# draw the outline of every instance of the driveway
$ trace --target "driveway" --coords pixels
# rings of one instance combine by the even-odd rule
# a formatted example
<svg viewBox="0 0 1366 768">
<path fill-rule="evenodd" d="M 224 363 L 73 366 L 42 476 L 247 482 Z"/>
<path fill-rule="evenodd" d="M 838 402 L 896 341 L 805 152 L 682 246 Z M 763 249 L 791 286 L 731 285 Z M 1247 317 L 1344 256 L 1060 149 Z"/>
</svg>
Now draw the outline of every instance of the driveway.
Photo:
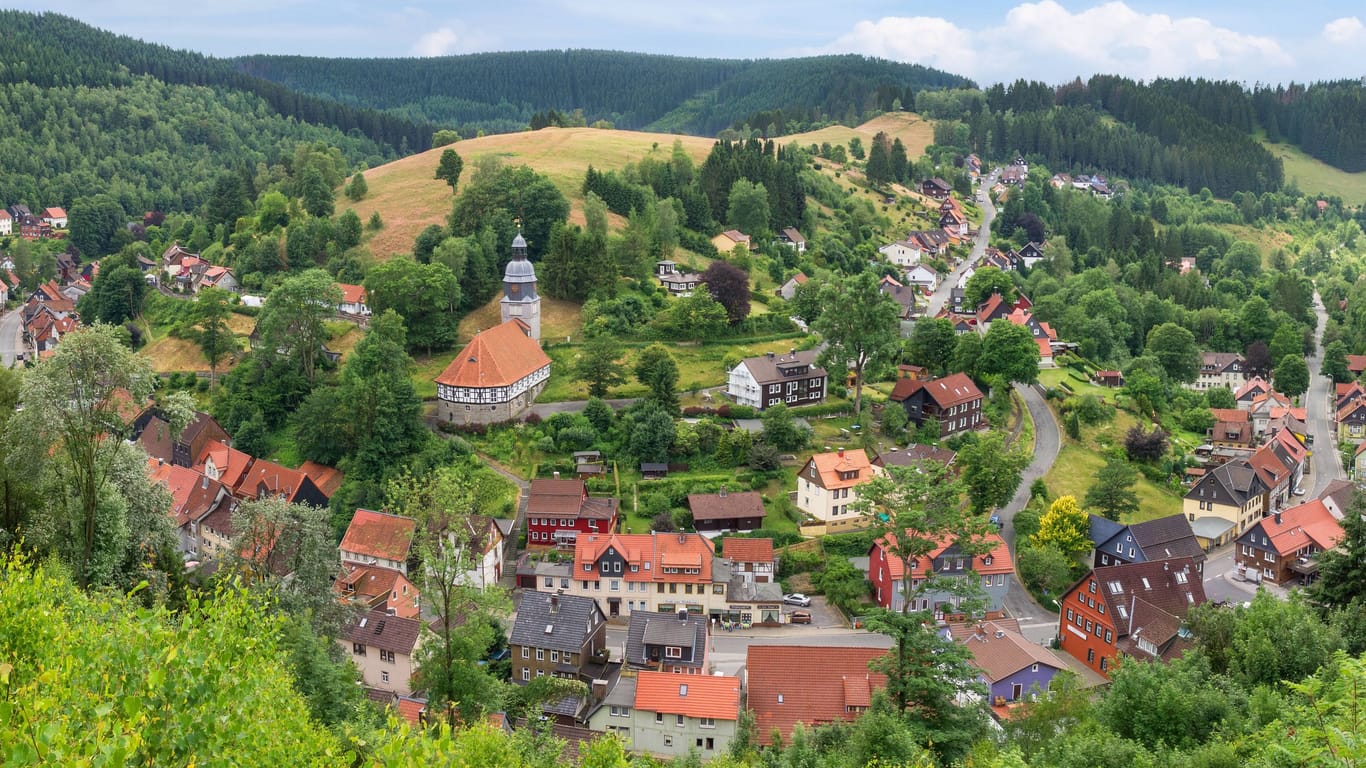
<svg viewBox="0 0 1366 768">
<path fill-rule="evenodd" d="M 989 195 L 983 193 L 983 200 L 980 205 L 983 211 L 983 220 L 970 255 L 955 269 L 943 279 L 930 298 L 925 316 L 933 317 L 943 308 L 950 298 L 950 294 L 957 282 L 967 270 L 982 259 L 989 241 L 990 227 L 996 212 Z M 998 172 L 994 172 L 982 180 L 978 189 L 985 193 L 994 182 Z"/>
<path fill-rule="evenodd" d="M 1310 372 L 1310 384 L 1303 401 L 1307 410 L 1308 427 L 1314 442 L 1310 497 L 1316 497 L 1334 480 L 1346 478 L 1336 441 L 1330 406 L 1334 391 L 1331 379 L 1321 374 L 1322 360 L 1322 337 L 1327 319 L 1327 314 L 1317 290 L 1313 297 L 1317 323 L 1315 353 L 1306 359 Z"/>
<path fill-rule="evenodd" d="M 20 333 L 22 326 L 22 310 L 16 309 L 0 316 L 0 367 L 8 368 L 13 366 L 19 353 L 24 352 Z"/>
</svg>

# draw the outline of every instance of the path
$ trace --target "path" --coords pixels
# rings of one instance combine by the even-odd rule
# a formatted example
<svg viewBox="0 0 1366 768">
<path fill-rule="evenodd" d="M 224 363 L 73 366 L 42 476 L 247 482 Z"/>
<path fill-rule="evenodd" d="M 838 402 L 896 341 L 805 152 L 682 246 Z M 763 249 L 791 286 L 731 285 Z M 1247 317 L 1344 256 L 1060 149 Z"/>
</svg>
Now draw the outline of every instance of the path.
<svg viewBox="0 0 1366 768">
<path fill-rule="evenodd" d="M 14 365 L 19 354 L 24 351 L 20 333 L 22 326 L 22 312 L 19 308 L 0 316 L 0 367 L 8 368 Z"/>
<path fill-rule="evenodd" d="M 994 171 L 989 175 L 983 178 L 979 186 L 982 196 L 983 221 L 980 227 L 970 255 L 943 279 L 931 296 L 925 316 L 934 317 L 945 305 L 949 299 L 952 291 L 958 281 L 967 270 L 982 259 L 989 242 L 990 230 L 996 211 L 987 192 L 994 182 L 999 171 Z"/>
<path fill-rule="evenodd" d="M 579 413 L 586 407 L 586 400 L 544 403 L 534 403 L 529 412 L 541 418 L 544 418 L 557 413 Z M 623 399 L 607 399 L 606 403 L 615 410 L 620 410 L 637 402 L 638 398 L 625 398 Z"/>
<path fill-rule="evenodd" d="M 1310 372 L 1310 384 L 1302 402 L 1306 404 L 1308 425 L 1313 442 L 1313 459 L 1311 464 L 1313 477 L 1309 497 L 1316 497 L 1334 480 L 1346 478 L 1337 444 L 1330 406 L 1334 391 L 1331 379 L 1321 374 L 1322 360 L 1322 338 L 1328 315 L 1316 290 L 1313 297 L 1317 325 L 1314 354 L 1306 359 Z"/>
<path fill-rule="evenodd" d="M 998 511 L 1002 522 L 1002 534 L 1013 552 L 1017 552 L 1014 536 L 1013 518 L 1027 505 L 1030 497 L 1029 490 L 1032 483 L 1046 474 L 1057 458 L 1060 447 L 1060 436 L 1058 424 L 1039 386 L 1016 385 L 1016 390 L 1022 397 L 1034 423 L 1035 442 L 1033 459 L 1023 472 L 1020 485 L 1013 499 Z M 1005 606 L 1010 615 L 1018 619 L 1024 634 L 1037 642 L 1051 638 L 1056 632 L 1056 612 L 1053 607 L 1040 606 L 1013 576 L 1005 601 Z"/>
</svg>

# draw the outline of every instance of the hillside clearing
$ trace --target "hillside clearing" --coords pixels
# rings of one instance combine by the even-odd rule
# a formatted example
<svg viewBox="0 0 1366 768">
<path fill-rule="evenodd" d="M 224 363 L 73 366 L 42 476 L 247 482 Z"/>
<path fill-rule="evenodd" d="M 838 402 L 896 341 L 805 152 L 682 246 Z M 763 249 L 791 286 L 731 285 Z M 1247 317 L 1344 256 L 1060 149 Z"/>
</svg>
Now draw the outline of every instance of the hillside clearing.
<svg viewBox="0 0 1366 768">
<path fill-rule="evenodd" d="M 854 128 L 840 125 L 830 126 L 813 131 L 782 137 L 778 140 L 784 144 L 794 142 L 804 146 L 814 143 L 847 144 L 851 138 L 860 138 L 866 149 L 878 132 L 885 132 L 892 139 L 900 138 L 906 149 L 908 158 L 915 159 L 923 155 L 927 146 L 933 143 L 933 122 L 913 113 L 899 112 L 880 115 Z"/>
<path fill-rule="evenodd" d="M 1283 162 L 1286 184 L 1293 184 L 1305 192 L 1340 196 L 1347 205 L 1360 206 L 1366 203 L 1366 172 L 1350 173 L 1336 168 L 1308 155 L 1298 148 L 1287 144 L 1278 144 L 1263 141 L 1264 145 Z"/>
</svg>

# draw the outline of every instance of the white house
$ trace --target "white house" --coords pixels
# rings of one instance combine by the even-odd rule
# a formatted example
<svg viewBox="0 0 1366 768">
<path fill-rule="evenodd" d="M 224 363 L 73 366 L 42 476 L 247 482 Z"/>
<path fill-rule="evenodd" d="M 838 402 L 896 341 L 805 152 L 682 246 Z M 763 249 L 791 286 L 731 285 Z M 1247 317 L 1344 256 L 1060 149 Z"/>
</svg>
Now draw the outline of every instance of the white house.
<svg viewBox="0 0 1366 768">
<path fill-rule="evenodd" d="M 342 566 L 352 564 L 377 566 L 397 571 L 406 576 L 408 572 L 407 563 L 412 544 L 416 523 L 410 518 L 357 508 L 339 547 Z"/>
<path fill-rule="evenodd" d="M 819 350 L 798 351 L 793 348 L 786 356 L 769 353 L 763 356 L 744 359 L 729 371 L 728 377 L 727 394 L 738 404 L 760 409 L 783 403 L 790 407 L 823 402 L 826 390 L 827 371 L 816 364 Z"/>
<path fill-rule="evenodd" d="M 12 235 L 13 229 L 13 218 L 7 210 L 0 209 L 0 236 L 8 236 Z"/>
<path fill-rule="evenodd" d="M 892 263 L 901 267 L 910 267 L 920 263 L 923 252 L 918 244 L 910 240 L 899 240 L 880 247 L 879 252 Z"/>
<path fill-rule="evenodd" d="M 42 221 L 54 229 L 66 229 L 68 225 L 68 216 L 65 210 L 60 207 L 50 207 L 45 209 Z"/>
<path fill-rule="evenodd" d="M 862 528 L 869 518 L 860 514 L 853 506 L 859 499 L 857 488 L 882 472 L 871 462 L 863 449 L 841 450 L 834 452 L 814 454 L 798 474 L 797 487 L 797 505 L 799 509 L 825 523 L 829 532 Z"/>
<path fill-rule="evenodd" d="M 964 289 L 968 281 L 973 275 L 975 272 L 975 267 L 968 267 L 960 277 L 956 284 L 956 288 Z"/>
<path fill-rule="evenodd" d="M 497 584 L 501 577 L 505 542 L 515 521 L 492 518 L 481 515 L 472 515 L 468 518 L 471 569 L 466 575 L 469 584 L 482 589 L 492 584 Z"/>
<path fill-rule="evenodd" d="M 338 283 L 338 287 L 342 293 L 342 300 L 338 307 L 338 311 L 342 314 L 357 316 L 369 316 L 371 312 L 367 305 L 367 295 L 364 287 L 360 285 Z"/>
<path fill-rule="evenodd" d="M 938 286 L 939 280 L 939 276 L 937 272 L 922 264 L 917 264 L 906 272 L 904 284 L 921 288 L 932 291 Z"/>
</svg>

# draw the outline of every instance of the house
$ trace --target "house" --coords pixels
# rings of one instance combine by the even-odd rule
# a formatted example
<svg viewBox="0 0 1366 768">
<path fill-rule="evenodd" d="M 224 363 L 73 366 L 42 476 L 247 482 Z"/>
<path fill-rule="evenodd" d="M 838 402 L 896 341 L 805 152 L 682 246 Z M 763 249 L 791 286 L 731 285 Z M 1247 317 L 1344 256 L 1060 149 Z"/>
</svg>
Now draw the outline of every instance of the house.
<svg viewBox="0 0 1366 768">
<path fill-rule="evenodd" d="M 178 437 L 172 437 L 169 423 L 161 412 L 154 408 L 147 408 L 131 424 L 131 439 L 139 441 L 150 456 L 181 467 L 193 467 L 206 446 L 211 442 L 228 442 L 230 438 L 220 424 L 210 414 L 195 410 L 192 420 L 184 427 Z"/>
<path fill-rule="evenodd" d="M 715 545 L 708 538 L 696 533 L 654 533 L 650 534 L 597 534 L 577 537 L 573 565 L 564 574 L 571 579 L 565 593 L 598 599 L 608 617 L 627 616 L 636 611 L 672 613 L 681 611 L 719 618 L 726 613 L 725 590 L 730 578 L 729 570 L 717 567 L 723 562 L 715 556 Z"/>
<path fill-rule="evenodd" d="M 1032 269 L 1034 266 L 1045 258 L 1044 248 L 1045 244 L 1041 243 L 1029 242 L 1018 251 L 1017 254 L 1022 266 L 1026 269 Z"/>
<path fill-rule="evenodd" d="M 539 592 L 525 592 L 519 602 L 516 621 L 509 636 L 513 683 L 524 684 L 541 675 L 579 680 L 584 667 L 602 659 L 606 648 L 607 621 L 596 601 L 585 597 Z"/>
<path fill-rule="evenodd" d="M 935 463 L 947 468 L 952 466 L 956 458 L 956 452 L 947 449 L 919 444 L 912 444 L 903 449 L 892 450 L 876 455 L 871 462 L 874 466 L 884 469 L 894 466 L 899 467 L 918 467 L 924 462 Z"/>
<path fill-rule="evenodd" d="M 233 274 L 231 269 L 227 267 L 210 265 L 206 264 L 204 269 L 198 273 L 198 278 L 192 285 L 192 291 L 196 294 L 206 288 L 214 287 L 235 293 L 240 289 L 240 285 Z"/>
<path fill-rule="evenodd" d="M 758 583 L 776 583 L 776 561 L 772 539 L 728 537 L 724 539 L 723 558 L 730 566 L 733 578 L 737 578 Z"/>
<path fill-rule="evenodd" d="M 1366 370 L 1366 355 L 1356 355 L 1350 354 L 1345 357 L 1347 357 L 1348 369 L 1355 378 L 1360 378 Z"/>
<path fill-rule="evenodd" d="M 806 283 L 809 279 L 803 272 L 798 272 L 781 285 L 776 294 L 785 300 L 790 301 L 795 297 L 798 287 Z"/>
<path fill-rule="evenodd" d="M 209 548 L 201 543 L 200 529 L 203 520 L 223 506 L 230 513 L 235 504 L 230 492 L 223 484 L 187 467 L 174 465 L 154 458 L 148 458 L 149 481 L 165 486 L 170 493 L 172 502 L 167 512 L 178 535 L 181 551 L 188 559 L 215 560 L 218 554 L 217 547 Z"/>
<path fill-rule="evenodd" d="M 1225 352 L 1202 352 L 1200 365 L 1195 382 L 1190 385 L 1194 390 L 1203 391 L 1216 387 L 1225 387 L 1237 393 L 1248 382 L 1246 372 L 1246 363 L 1241 354 Z"/>
<path fill-rule="evenodd" d="M 688 494 L 687 505 L 693 517 L 695 529 L 700 533 L 731 531 L 750 531 L 762 527 L 766 513 L 761 495 L 756 492 L 728 492 L 724 484 L 717 494 Z"/>
<path fill-rule="evenodd" d="M 731 229 L 711 238 L 711 244 L 723 255 L 731 253 L 737 246 L 743 245 L 748 251 L 753 249 L 750 235 Z"/>
<path fill-rule="evenodd" d="M 1057 334 L 1048 323 L 1037 320 L 1028 309 L 1013 309 L 1006 317 L 1008 322 L 1025 327 L 1029 330 L 1039 348 L 1040 356 L 1039 367 L 1044 368 L 1051 368 L 1054 364 L 1054 358 L 1052 346 L 1057 340 Z"/>
<path fill-rule="evenodd" d="M 914 315 L 916 308 L 916 301 L 919 290 L 915 288 L 906 286 L 889 276 L 883 276 L 878 288 L 882 294 L 890 297 L 899 305 L 899 317 L 903 320 L 908 320 Z"/>
<path fill-rule="evenodd" d="M 344 481 L 344 475 L 339 469 L 316 462 L 308 460 L 299 466 L 299 471 L 305 474 L 313 483 L 320 493 L 330 501 L 331 497 L 335 495 Z"/>
<path fill-rule="evenodd" d="M 467 527 L 466 535 L 470 550 L 469 555 L 471 567 L 464 577 L 467 584 L 483 589 L 496 584 L 501 580 L 506 543 L 515 521 L 474 514 L 467 517 L 463 524 Z"/>
<path fill-rule="evenodd" d="M 1028 177 L 1028 166 L 1024 164 L 1013 164 L 1002 169 L 999 176 L 999 184 L 1006 186 L 1022 186 Z"/>
<path fill-rule="evenodd" d="M 234 490 L 239 484 L 254 460 L 251 456 L 230 446 L 224 439 L 210 439 L 201 450 L 195 463 L 193 469 L 221 482 Z"/>
<path fill-rule="evenodd" d="M 1352 469 L 1352 477 L 1356 479 L 1366 479 L 1366 442 L 1362 442 L 1357 447 L 1354 454 Z"/>
<path fill-rule="evenodd" d="M 1093 566 L 1098 567 L 1161 560 L 1177 557 L 1189 557 L 1194 564 L 1197 573 L 1201 573 L 1206 556 L 1191 527 L 1190 522 L 1184 515 L 1178 514 L 1129 525 L 1118 523 L 1097 515 L 1089 515 L 1091 540 L 1093 544 Z"/>
<path fill-rule="evenodd" d="M 873 466 L 863 449 L 846 450 L 841 448 L 834 452 L 818 453 L 812 456 L 798 473 L 797 486 L 797 508 L 827 525 L 827 531 L 849 530 L 865 526 L 868 517 L 856 511 L 854 505 L 858 500 L 857 487 L 870 480 L 881 471 Z"/>
<path fill-rule="evenodd" d="M 412 693 L 411 680 L 415 665 L 413 660 L 421 642 L 421 624 L 420 620 L 387 615 L 384 610 L 374 609 L 353 621 L 337 641 L 345 651 L 349 646 L 352 662 L 359 668 L 362 683 L 367 687 L 407 696 Z"/>
<path fill-rule="evenodd" d="M 938 222 L 939 226 L 953 235 L 961 237 L 966 236 L 969 230 L 969 222 L 963 211 L 956 206 L 942 209 Z"/>
<path fill-rule="evenodd" d="M 68 226 L 68 216 L 66 211 L 60 207 L 49 207 L 45 209 L 41 218 L 42 222 L 46 224 L 53 229 L 66 229 Z"/>
<path fill-rule="evenodd" d="M 900 403 L 906 410 L 910 421 L 920 426 L 928 419 L 938 420 L 941 437 L 945 438 L 959 433 L 978 429 L 985 426 L 981 411 L 983 395 L 972 380 L 963 373 L 956 373 L 942 378 L 923 381 L 904 379 L 897 380 L 889 399 L 893 402 Z"/>
<path fill-rule="evenodd" d="M 997 533 L 989 533 L 973 549 L 985 549 L 981 554 L 968 555 L 952 539 L 943 539 L 926 555 L 909 564 L 912 575 L 912 589 L 916 588 L 930 576 L 975 579 L 979 578 L 989 604 L 987 610 L 1000 611 L 1008 588 L 1008 576 L 1014 574 L 1013 561 L 1008 546 Z M 907 567 L 905 560 L 894 553 L 896 542 L 896 534 L 889 534 L 874 541 L 869 550 L 869 579 L 872 583 L 875 603 L 892 611 L 901 611 L 905 602 L 903 578 Z M 914 611 L 933 611 L 938 614 L 955 612 L 962 600 L 958 595 L 945 591 L 924 594 L 910 608 Z"/>
<path fill-rule="evenodd" d="M 938 200 L 945 200 L 951 195 L 952 187 L 947 182 L 940 178 L 936 177 L 922 181 L 920 191 L 923 195 Z"/>
<path fill-rule="evenodd" d="M 741 360 L 728 374 L 727 395 L 739 405 L 746 405 L 761 410 L 782 402 L 790 407 L 824 402 L 827 386 L 827 370 L 815 364 L 820 354 L 818 350 L 798 351 L 792 348 L 787 355 L 781 355 L 770 352 L 765 355 Z"/>
<path fill-rule="evenodd" d="M 551 361 L 531 334 L 531 327 L 521 320 L 515 318 L 476 334 L 437 379 L 437 417 L 445 422 L 460 424 L 489 424 L 517 419 L 528 410 L 549 379 Z"/>
<path fill-rule="evenodd" d="M 909 267 L 919 264 L 924 253 L 921 245 L 917 240 L 909 238 L 905 240 L 897 241 L 879 247 L 878 251 L 890 262 L 900 267 Z"/>
<path fill-rule="evenodd" d="M 339 600 L 360 606 L 365 611 L 381 611 L 387 615 L 410 619 L 420 619 L 420 593 L 416 586 L 401 572 L 388 568 L 347 563 L 332 583 Z"/>
<path fill-rule="evenodd" d="M 338 308 L 339 313 L 346 315 L 359 316 L 368 316 L 372 313 L 367 304 L 368 296 L 364 286 L 351 284 L 338 283 L 337 287 L 341 290 L 342 298 Z"/>
<path fill-rule="evenodd" d="M 1279 411 L 1283 414 L 1295 413 L 1292 400 L 1286 395 L 1273 390 L 1261 395 L 1255 396 L 1249 405 L 1248 410 L 1256 436 L 1262 436 L 1266 434 L 1269 423 L 1273 417 L 1273 413 Z"/>
<path fill-rule="evenodd" d="M 1000 294 L 994 293 L 978 306 L 976 313 L 977 322 L 979 327 L 986 328 L 992 321 L 1006 317 L 1011 313 L 1012 309 L 1003 299 Z"/>
<path fill-rule="evenodd" d="M 735 735 L 740 711 L 740 679 L 732 676 L 681 676 L 662 672 L 642 671 L 636 675 L 636 688 L 631 729 L 631 747 L 633 751 L 662 756 L 684 757 L 694 750 L 704 759 L 726 752 Z"/>
<path fill-rule="evenodd" d="M 779 231 L 777 237 L 778 241 L 787 246 L 795 249 L 797 253 L 804 253 L 806 250 L 806 240 L 795 228 L 787 227 Z"/>
<path fill-rule="evenodd" d="M 700 274 L 686 269 L 680 270 L 676 262 L 665 260 L 656 263 L 656 276 L 660 283 L 673 296 L 690 296 L 702 283 Z"/>
<path fill-rule="evenodd" d="M 1183 511 L 1201 545 L 1207 550 L 1232 541 L 1262 516 L 1268 489 L 1254 468 L 1245 460 L 1239 459 L 1227 462 L 1206 473 L 1184 496 Z"/>
<path fill-rule="evenodd" d="M 1211 444 L 1217 448 L 1251 449 L 1254 442 L 1252 424 L 1248 421 L 1229 421 L 1225 422 L 1218 422 L 1208 431 L 1207 438 Z"/>
<path fill-rule="evenodd" d="M 19 234 L 23 238 L 29 240 L 43 239 L 51 237 L 52 231 L 51 226 L 35 215 L 17 216 Z"/>
<path fill-rule="evenodd" d="M 637 611 L 631 614 L 627 634 L 624 663 L 629 669 L 646 670 L 688 675 L 705 675 L 710 671 L 707 661 L 709 617 L 681 612 L 675 614 Z"/>
<path fill-rule="evenodd" d="M 576 538 L 586 534 L 615 532 L 619 505 L 618 499 L 590 497 L 583 479 L 556 479 L 537 479 L 532 481 L 529 491 L 527 513 L 528 544 L 533 547 L 546 546 L 573 546 Z"/>
<path fill-rule="evenodd" d="M 377 566 L 397 571 L 406 576 L 408 572 L 408 562 L 417 523 L 411 518 L 357 508 L 339 546 L 342 567 L 352 564 Z"/>
<path fill-rule="evenodd" d="M 309 504 L 318 507 L 326 507 L 329 501 L 305 474 L 299 470 L 287 468 L 277 463 L 262 459 L 255 459 L 234 488 L 234 495 L 243 500 L 273 497 L 282 499 L 289 503 Z"/>
<path fill-rule="evenodd" d="M 1047 691 L 1054 676 L 1065 667 L 1065 663 L 1048 649 L 1025 638 L 1019 631 L 1017 622 L 993 621 L 988 620 L 968 625 L 966 631 L 953 632 L 954 637 L 972 653 L 972 664 L 981 671 L 979 678 L 988 688 L 988 701 L 999 707 L 1032 696 L 1032 690 Z"/>
<path fill-rule="evenodd" d="M 1096 568 L 1066 591 L 1060 603 L 1059 647 L 1107 679 L 1111 668 L 1122 656 L 1167 661 L 1178 657 L 1194 645 L 1182 623 L 1190 609 L 1207 601 L 1202 580 L 1189 557 Z"/>
<path fill-rule="evenodd" d="M 1124 386 L 1124 378 L 1122 372 L 1118 370 L 1100 370 L 1094 374 L 1093 379 L 1097 385 L 1112 388 L 1119 388 Z"/>
<path fill-rule="evenodd" d="M 1307 584 L 1318 576 L 1317 554 L 1335 548 L 1344 535 L 1343 527 L 1323 502 L 1317 499 L 1276 512 L 1261 519 L 1236 540 L 1235 560 L 1239 574 L 1254 582 L 1264 581 L 1278 585 Z"/>
<path fill-rule="evenodd" d="M 905 275 L 904 284 L 912 288 L 918 289 L 924 292 L 932 292 L 938 287 L 939 275 L 936 271 L 924 265 L 918 264 L 908 269 Z"/>
<path fill-rule="evenodd" d="M 1343 518 L 1357 491 L 1357 486 L 1349 480 L 1334 480 L 1319 494 L 1318 500 L 1323 502 L 1326 507 L 1335 519 L 1339 520 Z"/>
<path fill-rule="evenodd" d="M 0 237 L 5 237 L 12 236 L 13 232 L 13 227 L 14 217 L 6 210 L 0 210 Z"/>
<path fill-rule="evenodd" d="M 933 258 L 942 255 L 953 242 L 953 238 L 944 229 L 932 229 L 930 230 L 918 230 L 910 232 L 907 237 L 907 242 L 913 242 L 919 249 L 923 255 Z"/>
<path fill-rule="evenodd" d="M 1261 376 L 1252 376 L 1242 385 L 1233 389 L 1237 408 L 1249 411 L 1255 399 L 1264 396 L 1272 391 L 1270 386 Z"/>
<path fill-rule="evenodd" d="M 1337 408 L 1334 415 L 1334 419 L 1337 425 L 1337 439 L 1342 442 L 1361 443 L 1366 437 L 1366 397 L 1358 397 Z"/>
<path fill-rule="evenodd" d="M 748 708 L 754 715 L 754 737 L 760 746 L 773 746 L 775 731 L 784 744 L 790 741 L 794 727 L 801 722 L 808 730 L 831 723 L 852 722 L 870 707 L 874 692 L 886 687 L 886 676 L 870 670 L 870 663 L 886 655 L 886 649 L 820 645 L 769 645 L 751 644 L 747 650 L 745 670 Z"/>
</svg>

